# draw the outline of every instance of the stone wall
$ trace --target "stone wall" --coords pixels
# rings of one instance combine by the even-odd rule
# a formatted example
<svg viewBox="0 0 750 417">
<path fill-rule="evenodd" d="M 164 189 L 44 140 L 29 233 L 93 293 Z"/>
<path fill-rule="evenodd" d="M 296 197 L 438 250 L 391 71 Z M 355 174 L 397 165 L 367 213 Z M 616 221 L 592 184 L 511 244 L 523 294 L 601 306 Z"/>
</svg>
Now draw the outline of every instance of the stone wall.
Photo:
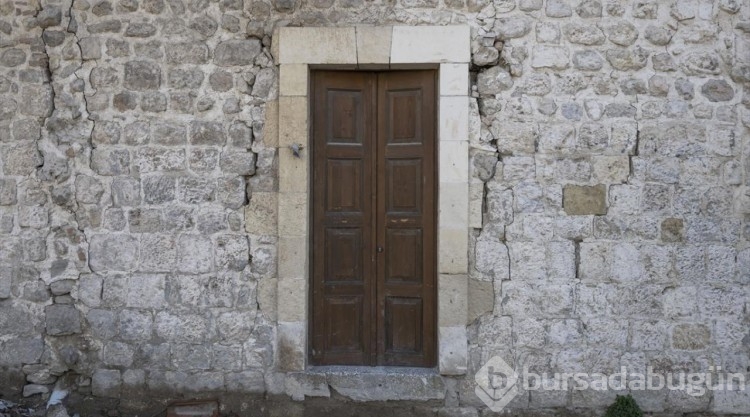
<svg viewBox="0 0 750 417">
<path fill-rule="evenodd" d="M 229 392 L 287 394 L 296 399 L 338 393 L 354 399 L 438 399 L 456 413 L 487 409 L 474 394 L 474 373 L 493 355 L 539 372 L 616 372 L 620 366 L 706 372 L 711 365 L 742 373 L 750 368 L 750 138 L 750 46 L 750 4 L 736 0 L 603 1 L 595 0 L 406 0 L 396 1 L 330 0 L 145 0 L 3 1 L 0 5 L 0 382 L 0 395 L 47 393 L 57 382 L 83 395 L 138 400 L 157 393 Z M 285 375 L 276 371 L 276 232 L 278 71 L 273 48 L 274 29 L 281 26 L 347 26 L 358 25 L 468 24 L 472 29 L 471 193 L 481 212 L 471 231 L 469 294 L 469 372 L 465 377 L 432 379 L 405 395 L 397 384 L 380 398 L 363 396 L 355 375 Z M 748 412 L 750 397 L 746 392 L 711 392 L 697 399 L 667 390 L 634 394 L 644 409 L 659 412 Z M 604 408 L 616 392 L 570 391 L 552 394 L 522 393 L 510 406 L 517 409 Z"/>
</svg>

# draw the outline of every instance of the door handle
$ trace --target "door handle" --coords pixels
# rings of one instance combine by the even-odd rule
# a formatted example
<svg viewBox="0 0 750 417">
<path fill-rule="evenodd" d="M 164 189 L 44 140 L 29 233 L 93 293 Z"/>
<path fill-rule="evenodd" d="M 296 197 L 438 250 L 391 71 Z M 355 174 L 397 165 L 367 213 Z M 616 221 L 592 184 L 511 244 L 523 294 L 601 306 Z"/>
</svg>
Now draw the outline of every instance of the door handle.
<svg viewBox="0 0 750 417">
<path fill-rule="evenodd" d="M 377 251 L 378 253 L 382 253 L 384 250 L 384 248 L 382 246 L 378 245 L 377 247 Z"/>
</svg>

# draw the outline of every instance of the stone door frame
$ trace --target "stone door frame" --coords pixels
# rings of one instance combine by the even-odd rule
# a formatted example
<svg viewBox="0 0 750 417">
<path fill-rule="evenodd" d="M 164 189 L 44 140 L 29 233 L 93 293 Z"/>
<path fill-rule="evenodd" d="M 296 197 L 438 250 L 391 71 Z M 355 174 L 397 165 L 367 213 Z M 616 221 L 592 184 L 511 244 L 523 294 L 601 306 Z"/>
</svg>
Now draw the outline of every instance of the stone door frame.
<svg viewBox="0 0 750 417">
<path fill-rule="evenodd" d="M 275 37 L 275 52 L 279 65 L 278 137 L 279 180 L 277 234 L 278 238 L 277 331 L 276 368 L 280 371 L 304 371 L 308 365 L 309 275 L 310 140 L 309 123 L 310 119 L 309 74 L 311 68 L 323 68 L 375 70 L 429 68 L 438 68 L 438 228 L 437 233 L 438 277 L 438 369 L 442 375 L 463 375 L 467 368 L 467 345 L 466 324 L 467 318 L 469 227 L 469 158 L 468 139 L 470 30 L 468 26 L 358 26 L 330 28 L 306 27 L 282 27 Z M 291 149 L 292 145 L 301 145 L 300 157 L 296 157 Z"/>
</svg>

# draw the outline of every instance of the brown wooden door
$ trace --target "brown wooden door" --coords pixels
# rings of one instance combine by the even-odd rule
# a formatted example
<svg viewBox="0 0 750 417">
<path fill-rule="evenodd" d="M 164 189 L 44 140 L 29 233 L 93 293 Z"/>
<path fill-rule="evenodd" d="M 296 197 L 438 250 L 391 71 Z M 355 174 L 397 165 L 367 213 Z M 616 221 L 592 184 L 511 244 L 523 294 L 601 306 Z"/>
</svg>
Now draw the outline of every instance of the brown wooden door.
<svg viewBox="0 0 750 417">
<path fill-rule="evenodd" d="M 436 136 L 435 71 L 358 72 L 314 71 L 312 78 L 313 115 L 312 248 L 311 356 L 313 364 L 364 365 L 434 366 L 436 346 L 435 282 L 436 224 Z"/>
</svg>

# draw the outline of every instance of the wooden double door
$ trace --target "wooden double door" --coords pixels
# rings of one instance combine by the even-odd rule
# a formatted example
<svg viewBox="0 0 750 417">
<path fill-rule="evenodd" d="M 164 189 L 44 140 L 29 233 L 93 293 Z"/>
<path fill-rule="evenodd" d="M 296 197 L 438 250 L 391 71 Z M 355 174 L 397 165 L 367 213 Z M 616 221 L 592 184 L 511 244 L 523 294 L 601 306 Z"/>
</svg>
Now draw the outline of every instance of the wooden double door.
<svg viewBox="0 0 750 417">
<path fill-rule="evenodd" d="M 435 365 L 436 334 L 436 71 L 353 72 L 337 71 L 313 71 L 312 78 L 313 163 L 312 168 L 312 243 L 311 358 L 313 364 L 415 366 L 430 367 Z"/>
</svg>

